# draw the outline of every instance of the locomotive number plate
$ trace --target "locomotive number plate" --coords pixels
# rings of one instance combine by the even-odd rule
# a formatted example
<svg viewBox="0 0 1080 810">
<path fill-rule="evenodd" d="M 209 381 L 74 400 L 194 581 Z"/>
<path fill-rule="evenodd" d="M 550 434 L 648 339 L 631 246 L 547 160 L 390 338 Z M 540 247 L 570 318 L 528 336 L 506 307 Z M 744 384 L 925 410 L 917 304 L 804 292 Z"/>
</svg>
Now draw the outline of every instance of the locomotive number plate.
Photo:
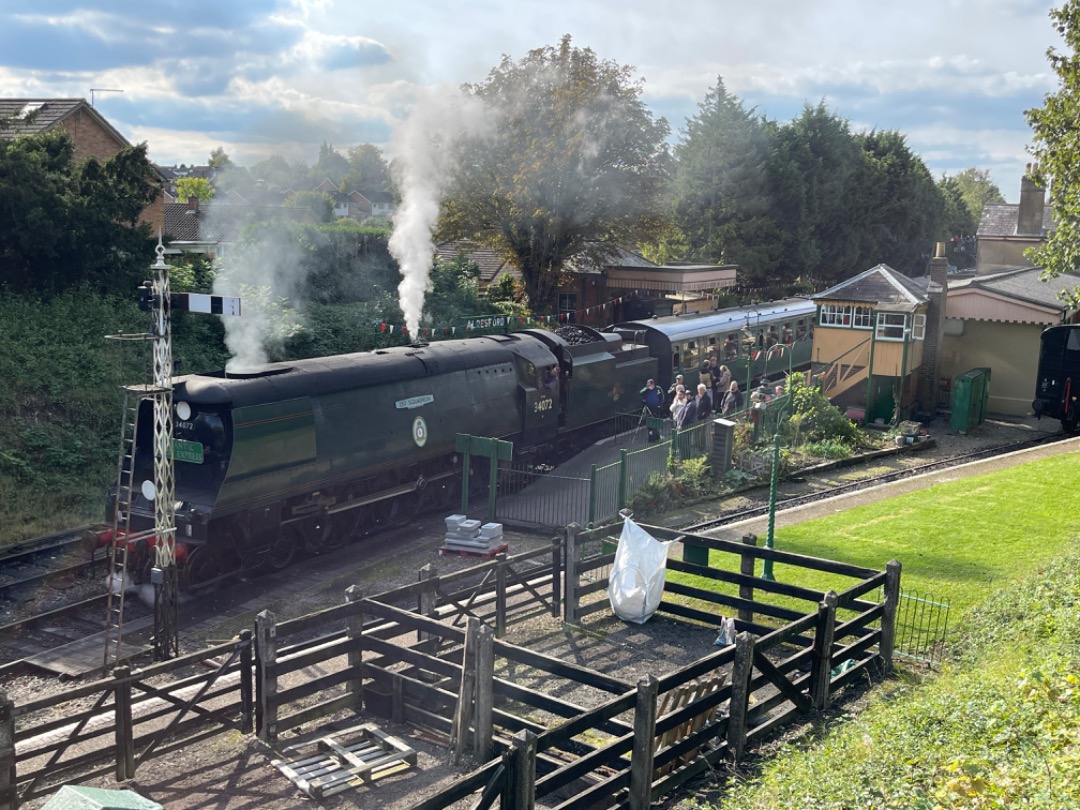
<svg viewBox="0 0 1080 810">
<path fill-rule="evenodd" d="M 174 439 L 172 445 L 173 446 L 172 455 L 174 460 L 198 464 L 203 463 L 204 446 L 201 443 L 182 439 Z"/>
</svg>

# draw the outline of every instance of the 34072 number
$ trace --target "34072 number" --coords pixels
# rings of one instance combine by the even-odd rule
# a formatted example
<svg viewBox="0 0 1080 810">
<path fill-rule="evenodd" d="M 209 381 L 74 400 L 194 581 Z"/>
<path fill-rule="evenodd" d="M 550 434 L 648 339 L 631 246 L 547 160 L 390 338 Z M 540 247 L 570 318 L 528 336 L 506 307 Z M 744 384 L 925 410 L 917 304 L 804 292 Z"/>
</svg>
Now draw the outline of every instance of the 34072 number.
<svg viewBox="0 0 1080 810">
<path fill-rule="evenodd" d="M 550 398 L 543 398 L 545 399 L 540 399 L 534 402 L 534 412 L 537 413 L 545 412 L 551 410 L 554 406 L 554 401 Z"/>
</svg>

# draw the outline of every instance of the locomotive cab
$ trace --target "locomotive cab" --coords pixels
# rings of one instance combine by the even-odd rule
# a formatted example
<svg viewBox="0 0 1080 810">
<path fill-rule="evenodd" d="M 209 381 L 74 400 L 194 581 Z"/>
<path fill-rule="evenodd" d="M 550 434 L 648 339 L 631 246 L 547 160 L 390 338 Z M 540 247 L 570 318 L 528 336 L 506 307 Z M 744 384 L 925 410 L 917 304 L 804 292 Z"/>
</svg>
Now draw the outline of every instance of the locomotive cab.
<svg viewBox="0 0 1080 810">
<path fill-rule="evenodd" d="M 1044 416 L 1060 420 L 1065 432 L 1074 432 L 1080 420 L 1078 401 L 1080 394 L 1080 325 L 1064 325 L 1047 328 L 1042 334 L 1035 397 L 1032 403 L 1033 412 L 1040 418 Z"/>
</svg>

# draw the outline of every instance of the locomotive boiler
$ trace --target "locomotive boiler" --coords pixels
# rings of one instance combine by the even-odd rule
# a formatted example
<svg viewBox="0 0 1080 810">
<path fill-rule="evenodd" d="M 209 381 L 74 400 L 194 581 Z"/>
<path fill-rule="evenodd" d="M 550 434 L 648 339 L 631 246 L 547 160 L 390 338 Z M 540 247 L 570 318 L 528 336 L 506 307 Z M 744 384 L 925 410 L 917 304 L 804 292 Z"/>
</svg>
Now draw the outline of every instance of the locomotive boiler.
<svg viewBox="0 0 1080 810">
<path fill-rule="evenodd" d="M 618 412 L 637 408 L 637 390 L 658 368 L 647 347 L 576 325 L 556 333 L 534 330 L 267 365 L 244 373 L 194 374 L 173 379 L 177 557 L 188 585 L 206 581 L 228 571 L 286 567 L 300 549 L 316 553 L 335 547 L 357 533 L 407 522 L 420 508 L 453 508 L 460 498 L 461 464 L 454 447 L 458 433 L 512 440 L 516 458 L 542 453 L 567 437 L 594 428 Z M 115 487 L 108 498 L 108 519 L 132 534 L 154 528 L 153 487 L 139 485 L 153 478 L 153 419 L 150 401 L 140 409 L 136 431 L 132 493 L 118 500 Z M 137 547 L 133 571 L 147 567 L 150 554 Z M 130 514 L 116 515 L 116 503 L 130 503 Z"/>
</svg>

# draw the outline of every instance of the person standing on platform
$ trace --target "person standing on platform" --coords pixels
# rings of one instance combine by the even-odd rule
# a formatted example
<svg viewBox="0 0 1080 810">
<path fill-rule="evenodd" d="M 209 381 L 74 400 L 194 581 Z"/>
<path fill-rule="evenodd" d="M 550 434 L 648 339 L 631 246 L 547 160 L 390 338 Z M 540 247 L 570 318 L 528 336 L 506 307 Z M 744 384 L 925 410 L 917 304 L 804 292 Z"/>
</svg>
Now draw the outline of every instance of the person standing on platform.
<svg viewBox="0 0 1080 810">
<path fill-rule="evenodd" d="M 662 409 L 664 404 L 664 392 L 656 384 L 655 380 L 650 378 L 647 382 L 645 387 L 641 389 L 640 394 L 644 408 L 654 419 L 660 419 L 663 415 Z M 647 421 L 648 429 L 648 441 L 653 442 L 659 441 L 660 435 L 656 423 Z"/>
<path fill-rule="evenodd" d="M 743 393 L 739 390 L 737 381 L 731 381 L 728 392 L 724 396 L 721 408 L 722 414 L 726 415 L 731 413 L 735 413 L 741 410 L 743 406 Z"/>
</svg>

